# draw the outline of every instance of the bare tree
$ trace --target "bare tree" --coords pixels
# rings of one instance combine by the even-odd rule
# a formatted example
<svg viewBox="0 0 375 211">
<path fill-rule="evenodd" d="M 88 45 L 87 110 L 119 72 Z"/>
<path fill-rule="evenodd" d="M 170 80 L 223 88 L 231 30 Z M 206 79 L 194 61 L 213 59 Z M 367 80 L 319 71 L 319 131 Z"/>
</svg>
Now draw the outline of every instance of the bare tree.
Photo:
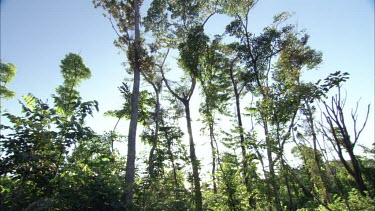
<svg viewBox="0 0 375 211">
<path fill-rule="evenodd" d="M 351 117 L 353 124 L 354 139 L 350 136 L 348 131 L 347 124 L 345 120 L 343 111 L 347 97 L 341 98 L 341 90 L 339 85 L 338 88 L 338 94 L 337 94 L 331 98 L 331 103 L 323 102 L 324 104 L 325 112 L 323 114 L 328 124 L 328 128 L 323 128 L 323 133 L 332 144 L 335 151 L 339 157 L 340 160 L 343 164 L 348 173 L 354 178 L 357 184 L 359 191 L 363 194 L 367 188 L 365 184 L 363 179 L 360 165 L 357 157 L 354 153 L 354 149 L 365 126 L 367 122 L 370 109 L 370 105 L 367 106 L 367 110 L 365 119 L 362 125 L 359 130 L 357 129 L 358 119 L 357 110 L 358 112 L 358 101 L 355 110 L 351 112 Z M 349 155 L 350 161 L 347 161 L 344 157 L 346 153 Z"/>
</svg>

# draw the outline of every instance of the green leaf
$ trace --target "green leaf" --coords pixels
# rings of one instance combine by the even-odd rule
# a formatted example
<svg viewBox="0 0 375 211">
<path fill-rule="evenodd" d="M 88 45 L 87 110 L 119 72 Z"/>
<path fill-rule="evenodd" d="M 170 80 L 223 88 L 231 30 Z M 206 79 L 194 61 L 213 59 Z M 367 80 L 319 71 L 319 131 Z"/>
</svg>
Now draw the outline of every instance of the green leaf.
<svg viewBox="0 0 375 211">
<path fill-rule="evenodd" d="M 109 158 L 102 158 L 101 161 L 106 162 L 110 161 L 109 160 Z"/>
<path fill-rule="evenodd" d="M 22 97 L 24 100 L 26 104 L 27 108 L 31 109 L 29 110 L 34 110 L 36 104 L 38 100 L 35 96 L 30 93 L 26 95 L 23 95 Z"/>
</svg>

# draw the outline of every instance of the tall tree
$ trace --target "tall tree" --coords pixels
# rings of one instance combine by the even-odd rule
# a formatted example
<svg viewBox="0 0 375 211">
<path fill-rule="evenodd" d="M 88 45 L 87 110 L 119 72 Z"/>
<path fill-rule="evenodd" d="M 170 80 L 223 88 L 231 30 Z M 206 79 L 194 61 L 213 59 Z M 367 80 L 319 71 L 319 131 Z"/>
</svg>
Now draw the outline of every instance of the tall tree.
<svg viewBox="0 0 375 211">
<path fill-rule="evenodd" d="M 163 79 L 168 89 L 172 94 L 177 99 L 184 105 L 189 137 L 190 153 L 191 164 L 192 163 L 195 198 L 196 210 L 202 210 L 202 198 L 199 174 L 199 164 L 195 152 L 195 146 L 192 131 L 190 107 L 190 100 L 194 91 L 198 74 L 200 70 L 200 60 L 203 53 L 202 51 L 208 41 L 208 37 L 204 33 L 204 25 L 215 12 L 215 7 L 212 1 L 193 0 L 185 1 L 170 1 L 162 0 L 152 2 L 145 20 L 146 29 L 151 31 L 165 47 L 179 50 L 180 57 L 178 61 L 190 80 L 190 84 L 186 87 L 180 87 L 177 91 L 172 88 L 163 71 L 162 72 Z"/>
<path fill-rule="evenodd" d="M 141 22 L 140 17 L 140 8 L 142 1 L 137 0 L 131 1 L 122 0 L 118 1 L 108 0 L 94 0 L 94 5 L 102 7 L 107 11 L 110 16 L 109 18 L 112 24 L 112 26 L 116 31 L 119 37 L 116 43 L 116 45 L 126 51 L 128 61 L 133 72 L 133 82 L 131 106 L 131 115 L 128 134 L 128 146 L 125 181 L 126 187 L 125 196 L 124 196 L 127 209 L 131 209 L 133 205 L 135 170 L 136 146 L 136 141 L 138 117 L 140 81 L 140 77 L 144 56 L 146 52 L 142 47 L 142 43 L 140 31 L 140 26 Z M 118 30 L 116 30 L 111 18 L 115 19 Z M 134 31 L 134 36 L 129 34 Z"/>
<path fill-rule="evenodd" d="M 153 117 L 152 116 L 154 123 L 155 121 L 155 128 L 153 133 L 152 143 L 152 147 L 149 154 L 149 159 L 148 170 L 151 178 L 155 177 L 154 176 L 154 163 L 155 151 L 157 150 L 159 133 L 160 124 L 161 102 L 160 97 L 162 89 L 163 80 L 161 74 L 159 70 L 163 68 L 165 61 L 165 57 L 169 55 L 166 54 L 161 60 L 160 64 L 157 64 L 157 62 L 153 63 L 152 68 L 153 66 L 153 71 L 142 72 L 142 74 L 144 78 L 152 87 L 155 95 Z M 156 45 L 153 46 L 156 48 Z"/>
<path fill-rule="evenodd" d="M 306 46 L 308 36 L 301 36 L 295 31 L 293 25 L 278 26 L 288 18 L 288 13 L 282 13 L 274 17 L 274 23 L 270 26 L 265 28 L 261 34 L 256 36 L 249 31 L 249 13 L 257 1 L 238 1 L 239 5 L 228 5 L 228 2 L 224 1 L 224 12 L 234 17 L 234 19 L 227 27 L 227 33 L 232 36 L 236 37 L 239 41 L 237 50 L 242 64 L 246 67 L 246 71 L 244 79 L 254 95 L 259 97 L 256 103 L 256 109 L 259 114 L 259 122 L 263 129 L 268 163 L 268 173 L 267 179 L 270 185 L 273 203 L 277 210 L 282 210 L 279 191 L 279 186 L 276 180 L 276 172 L 275 167 L 280 156 L 283 152 L 283 147 L 289 135 L 288 134 L 293 125 L 294 117 L 298 110 L 298 106 L 300 102 L 298 95 L 293 93 L 297 90 L 302 67 L 314 68 L 321 60 L 321 55 L 313 50 Z M 289 126 L 284 135 L 280 133 L 288 121 Z M 279 58 L 275 66 L 275 59 Z"/>
<path fill-rule="evenodd" d="M 126 165 L 125 184 L 126 185 L 125 198 L 126 207 L 131 208 L 133 204 L 133 189 L 135 174 L 135 168 L 136 146 L 136 137 L 138 118 L 138 112 L 139 102 L 138 102 L 140 82 L 140 73 L 141 69 L 140 58 L 140 43 L 141 45 L 140 36 L 140 4 L 138 0 L 134 0 L 134 11 L 135 21 L 134 25 L 135 30 L 134 45 L 133 49 L 134 53 L 134 57 L 131 61 L 133 67 L 134 75 L 132 97 L 132 109 L 131 118 L 129 126 L 128 145 L 127 161 Z"/>
<path fill-rule="evenodd" d="M 229 96 L 226 92 L 226 90 L 229 85 L 225 79 L 226 77 L 225 73 L 221 69 L 223 66 L 225 61 L 222 55 L 216 51 L 219 51 L 221 38 L 217 37 L 208 45 L 207 45 L 202 58 L 201 67 L 202 65 L 201 71 L 198 72 L 198 79 L 200 83 L 200 86 L 203 99 L 199 110 L 202 115 L 202 120 L 205 125 L 205 129 L 209 131 L 209 136 L 211 148 L 212 164 L 211 177 L 212 175 L 213 190 L 216 195 L 217 191 L 217 183 L 216 179 L 217 159 L 217 142 L 216 138 L 217 134 L 215 128 L 217 125 L 217 112 L 226 113 L 226 107 Z"/>
<path fill-rule="evenodd" d="M 242 161 L 242 171 L 244 179 L 244 183 L 246 188 L 246 190 L 249 196 L 252 195 L 250 180 L 250 174 L 248 166 L 248 153 L 246 149 L 247 148 L 247 144 L 245 140 L 245 132 L 243 126 L 243 124 L 240 99 L 246 90 L 246 87 L 243 78 L 244 73 L 241 67 L 238 66 L 239 58 L 238 56 L 234 56 L 234 58 L 228 59 L 226 66 L 226 70 L 230 80 L 232 91 L 235 101 L 235 113 L 237 121 L 236 131 L 238 131 L 239 139 L 239 144 L 241 149 Z M 236 51 L 239 46 L 235 44 L 231 44 L 224 48 L 228 48 L 225 50 L 229 57 L 234 55 L 229 55 Z M 250 207 L 255 208 L 255 202 L 252 196 L 248 198 L 248 203 Z M 228 49 L 232 49 L 232 51 Z"/>
<path fill-rule="evenodd" d="M 195 196 L 194 195 L 197 210 L 202 210 L 202 198 L 200 181 L 199 172 L 199 162 L 196 156 L 195 146 L 192 129 L 191 121 L 190 101 L 195 88 L 196 82 L 196 78 L 191 76 L 191 81 L 190 86 L 186 89 L 183 87 L 179 87 L 182 93 L 179 93 L 173 90 L 169 83 L 170 83 L 165 77 L 163 69 L 161 70 L 165 84 L 171 94 L 184 105 L 185 111 L 185 116 L 186 120 L 189 139 L 190 155 L 190 160 L 192 165 L 193 173 L 194 190 Z"/>
</svg>

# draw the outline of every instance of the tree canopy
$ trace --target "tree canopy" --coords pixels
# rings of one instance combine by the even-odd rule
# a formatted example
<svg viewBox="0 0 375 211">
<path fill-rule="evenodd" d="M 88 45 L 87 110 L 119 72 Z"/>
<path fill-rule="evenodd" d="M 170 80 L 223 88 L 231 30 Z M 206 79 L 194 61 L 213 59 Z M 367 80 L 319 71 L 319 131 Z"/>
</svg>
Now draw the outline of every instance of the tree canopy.
<svg viewBox="0 0 375 211">
<path fill-rule="evenodd" d="M 285 12 L 275 15 L 272 23 L 258 32 L 253 32 L 250 13 L 257 6 L 258 0 L 215 1 L 197 0 L 178 1 L 152 0 L 146 9 L 145 2 L 136 0 L 93 0 L 93 6 L 101 11 L 108 20 L 108 30 L 113 30 L 117 36 L 113 46 L 123 51 L 125 67 L 124 78 L 118 89 L 123 101 L 121 107 L 108 109 L 104 115 L 117 120 L 112 130 L 100 133 L 87 126 L 87 119 L 99 111 L 99 101 L 82 99 L 78 87 L 92 76 L 91 70 L 79 53 L 69 53 L 61 60 L 60 73 L 63 80 L 51 95 L 53 102 L 39 98 L 31 93 L 23 96 L 19 102 L 22 112 L 17 115 L 4 110 L 0 115 L 8 121 L 0 123 L 0 144 L 2 151 L 0 165 L 1 210 L 279 210 L 375 210 L 375 144 L 370 148 L 361 145 L 361 136 L 371 112 L 370 105 L 364 110 L 359 109 L 359 103 L 353 106 L 351 113 L 347 112 L 346 97 L 342 94 L 350 73 L 336 71 L 318 80 L 307 80 L 302 77 L 309 71 L 318 71 L 323 61 L 323 53 L 313 47 L 307 33 L 288 21 L 291 14 Z M 16 95 L 7 86 L 16 75 L 15 65 L 0 61 L 1 98 L 9 99 Z M 224 33 L 211 35 L 206 27 L 212 18 L 219 15 L 229 19 L 228 25 L 217 25 Z M 209 143 L 210 150 L 199 156 L 204 143 Z M 119 121 L 129 122 L 128 128 L 117 128 Z M 140 152 L 136 150 L 136 146 L 143 146 Z M 198 112 L 192 112 L 194 105 Z M 363 153 L 358 153 L 362 146 Z"/>
</svg>

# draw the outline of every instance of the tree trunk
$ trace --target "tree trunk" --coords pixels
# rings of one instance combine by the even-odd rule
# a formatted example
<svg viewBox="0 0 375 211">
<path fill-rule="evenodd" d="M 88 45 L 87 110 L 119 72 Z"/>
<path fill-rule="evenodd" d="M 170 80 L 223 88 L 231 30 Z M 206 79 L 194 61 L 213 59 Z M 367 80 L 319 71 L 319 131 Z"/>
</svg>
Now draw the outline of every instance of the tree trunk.
<svg viewBox="0 0 375 211">
<path fill-rule="evenodd" d="M 274 202 L 277 210 L 280 211 L 282 210 L 281 204 L 280 202 L 279 189 L 278 185 L 276 181 L 276 177 L 274 167 L 274 162 L 272 156 L 272 145 L 268 128 L 268 124 L 265 119 L 264 121 L 263 119 L 265 137 L 266 137 L 267 152 L 267 156 L 269 165 L 269 170 L 270 176 L 267 178 L 269 179 L 272 186 L 272 189 L 274 197 Z"/>
<path fill-rule="evenodd" d="M 173 155 L 171 147 L 172 143 L 172 137 L 171 139 L 168 135 L 168 130 L 164 130 L 164 136 L 167 143 L 167 152 L 169 160 L 171 163 L 173 171 L 173 176 L 175 188 L 176 190 L 179 187 L 177 177 L 176 167 L 174 159 L 174 155 Z M 161 119 L 161 121 L 162 127 L 166 127 L 166 126 L 163 119 Z"/>
<path fill-rule="evenodd" d="M 291 189 L 289 183 L 289 181 L 286 174 L 284 172 L 284 177 L 285 183 L 287 187 L 288 196 L 291 208 L 290 206 L 290 209 L 294 211 L 295 210 L 296 210 L 295 206 L 294 206 L 292 194 Z M 284 165 L 283 163 L 282 165 Z"/>
<path fill-rule="evenodd" d="M 215 172 L 216 170 L 216 150 L 214 144 L 214 128 L 213 123 L 209 123 L 210 137 L 210 141 L 212 156 L 212 169 L 211 171 L 213 183 L 213 188 L 214 194 L 217 194 L 217 188 Z"/>
<path fill-rule="evenodd" d="M 134 0 L 135 18 L 135 38 L 134 40 L 135 44 L 134 67 L 133 66 L 134 76 L 131 107 L 132 107 L 131 114 L 131 118 L 129 126 L 128 141 L 128 148 L 126 168 L 125 179 L 125 203 L 126 209 L 132 209 L 133 203 L 134 185 L 135 173 L 136 144 L 136 137 L 138 118 L 139 97 L 140 77 L 140 60 L 139 56 L 140 48 L 140 21 L 139 4 L 138 0 Z"/>
<path fill-rule="evenodd" d="M 355 127 L 354 130 L 355 142 L 351 141 L 349 133 L 348 133 L 346 124 L 344 120 L 343 107 L 345 103 L 345 99 L 341 101 L 340 92 L 340 86 L 338 89 L 338 94 L 336 98 L 332 97 L 332 103 L 331 107 L 324 103 L 327 113 L 328 114 L 324 114 L 327 122 L 329 125 L 334 140 L 336 144 L 336 151 L 339 157 L 345 168 L 348 172 L 355 180 L 357 184 L 359 190 L 362 195 L 366 195 L 364 191 L 368 189 L 363 181 L 361 169 L 357 158 L 354 153 L 354 148 L 357 140 L 359 136 L 367 121 L 368 113 L 362 129 L 358 132 Z M 342 147 L 346 150 L 350 157 L 352 168 L 346 160 L 343 155 Z M 351 114 L 354 121 L 354 125 L 356 125 L 356 118 L 353 116 L 356 114 Z M 341 134 L 340 138 L 337 134 Z M 333 141 L 331 143 L 335 145 Z M 327 136 L 327 133 L 324 134 Z"/>
<path fill-rule="evenodd" d="M 317 168 L 319 175 L 320 178 L 324 189 L 324 201 L 328 204 L 332 203 L 332 201 L 331 196 L 329 191 L 329 187 L 326 180 L 325 181 L 323 173 L 321 169 L 321 164 L 318 157 L 317 152 L 318 152 L 317 145 L 318 140 L 316 134 L 314 125 L 312 111 L 309 103 L 306 99 L 305 102 L 307 109 L 307 120 L 310 126 L 311 131 L 313 139 L 314 155 L 314 159 L 317 166 Z"/>
<path fill-rule="evenodd" d="M 159 92 L 154 84 L 153 85 L 156 96 L 155 116 L 155 133 L 153 139 L 153 143 L 152 147 L 150 151 L 149 158 L 149 173 L 151 178 L 154 178 L 154 153 L 157 147 L 158 136 L 159 130 L 159 125 L 160 107 L 160 103 Z"/>
<path fill-rule="evenodd" d="M 361 169 L 358 161 L 357 158 L 354 153 L 354 145 L 351 141 L 347 131 L 345 123 L 343 123 L 343 130 L 340 130 L 341 133 L 343 137 L 343 140 L 342 140 L 344 147 L 347 151 L 349 155 L 351 160 L 352 168 L 348 165 L 343 165 L 347 168 L 348 172 L 352 175 L 356 182 L 359 190 L 362 195 L 365 195 L 364 191 L 368 190 L 363 180 L 362 175 Z M 344 119 L 343 115 L 340 111 L 340 115 L 339 113 L 341 119 Z M 344 160 L 345 164 L 346 163 L 348 161 Z M 348 170 L 349 168 L 351 171 Z M 341 107 L 340 110 L 342 109 Z"/>
<path fill-rule="evenodd" d="M 358 188 L 362 195 L 364 195 L 364 191 L 368 190 L 363 180 L 362 175 L 361 169 L 358 161 L 355 155 L 354 154 L 353 149 L 352 147 L 350 151 L 348 151 L 352 163 L 354 174 L 354 178 L 358 186 Z"/>
<path fill-rule="evenodd" d="M 251 190 L 249 182 L 248 165 L 247 158 L 247 154 L 245 146 L 245 140 L 243 131 L 243 127 L 241 114 L 240 105 L 240 94 L 237 88 L 237 85 L 234 79 L 233 70 L 234 69 L 230 68 L 230 77 L 232 84 L 235 97 L 236 107 L 236 111 L 238 127 L 240 139 L 240 144 L 242 156 L 243 173 L 244 179 L 245 184 L 247 192 L 250 196 Z M 255 208 L 255 203 L 254 198 L 253 200 L 251 196 L 250 198 L 249 196 L 248 201 L 250 207 Z"/>
<path fill-rule="evenodd" d="M 193 138 L 190 113 L 189 101 L 185 100 L 184 102 L 187 125 L 188 132 L 189 136 L 190 156 L 190 159 L 192 164 L 193 174 L 194 185 L 194 189 L 195 197 L 194 195 L 196 206 L 196 210 L 200 211 L 203 210 L 202 203 L 202 197 L 200 184 L 199 171 L 199 161 L 197 160 Z"/>
</svg>

